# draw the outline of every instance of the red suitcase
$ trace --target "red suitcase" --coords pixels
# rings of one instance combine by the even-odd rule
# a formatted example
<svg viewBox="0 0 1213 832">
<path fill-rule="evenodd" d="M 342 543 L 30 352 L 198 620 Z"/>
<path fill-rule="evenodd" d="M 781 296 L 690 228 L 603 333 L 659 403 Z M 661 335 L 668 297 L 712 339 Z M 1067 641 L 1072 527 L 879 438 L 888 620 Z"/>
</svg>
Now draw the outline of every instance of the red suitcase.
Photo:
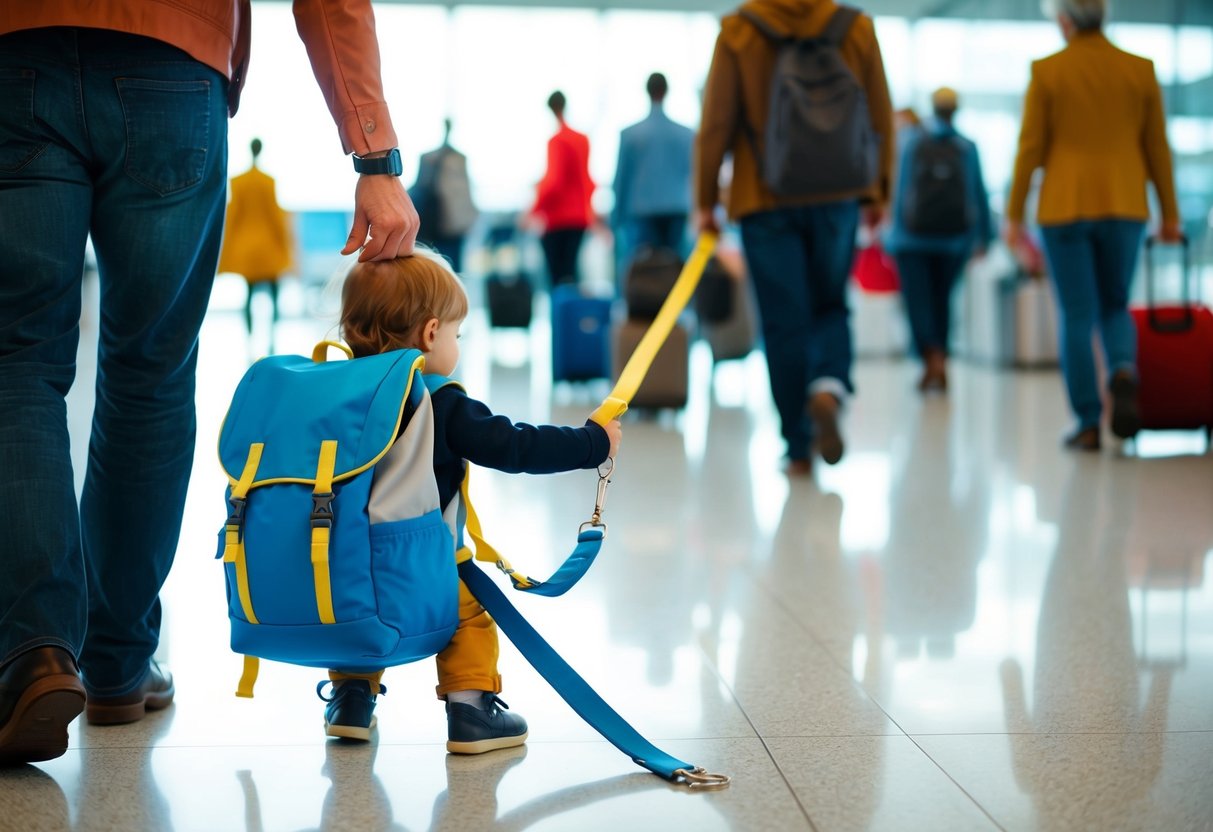
<svg viewBox="0 0 1213 832">
<path fill-rule="evenodd" d="M 1151 237 L 1146 240 L 1146 306 L 1130 308 L 1137 328 L 1140 424 L 1145 429 L 1204 429 L 1213 442 L 1213 311 L 1191 298 L 1187 242 L 1183 240 L 1183 298 L 1180 304 L 1155 304 L 1153 259 L 1156 239 Z"/>
</svg>

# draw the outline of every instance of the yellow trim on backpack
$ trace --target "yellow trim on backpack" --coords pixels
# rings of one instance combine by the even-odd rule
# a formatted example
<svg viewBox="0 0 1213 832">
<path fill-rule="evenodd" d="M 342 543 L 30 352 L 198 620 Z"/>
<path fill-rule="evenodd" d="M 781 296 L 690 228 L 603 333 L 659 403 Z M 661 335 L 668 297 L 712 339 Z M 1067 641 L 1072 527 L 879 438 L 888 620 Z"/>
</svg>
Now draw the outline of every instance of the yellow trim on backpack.
<svg viewBox="0 0 1213 832">
<path fill-rule="evenodd" d="M 717 242 L 717 234 L 704 232 L 698 239 L 696 246 L 657 315 L 628 360 L 609 395 L 591 415 L 589 419 L 603 426 L 622 415 L 639 388 L 657 355 L 676 323 L 679 316 L 692 298 Z"/>
<path fill-rule="evenodd" d="M 321 623 L 330 624 L 336 623 L 333 607 L 329 566 L 329 552 L 331 525 L 318 525 L 314 517 L 311 535 L 311 558 L 314 574 L 314 581 L 318 613 Z M 314 497 L 327 495 L 328 499 L 332 500 L 333 473 L 338 445 L 337 440 L 324 440 L 321 445 L 319 460 L 313 493 Z"/>
<path fill-rule="evenodd" d="M 251 624 L 259 623 L 254 613 L 249 588 L 242 527 L 238 524 L 228 523 L 225 527 L 225 548 L 223 561 L 234 565 L 239 600 L 246 619 Z M 252 484 L 264 449 L 264 443 L 252 443 L 250 447 L 244 468 L 239 480 L 231 480 L 231 499 L 244 501 Z"/>
<path fill-rule="evenodd" d="M 371 459 L 363 465 L 347 471 L 334 473 L 332 481 L 339 482 L 353 478 L 376 465 L 391 448 L 398 436 L 417 370 L 424 371 L 425 361 L 424 354 L 415 359 L 409 371 L 409 380 L 402 397 L 395 426 L 391 433 L 388 443 Z M 314 479 L 299 477 L 279 477 L 253 481 L 249 488 L 254 488 L 274 484 L 293 483 L 311 485 L 315 483 Z M 227 473 L 221 454 L 219 454 L 221 468 Z M 224 424 L 229 413 L 225 415 Z M 221 424 L 220 437 L 223 431 Z M 228 472 L 229 480 L 233 479 Z"/>
<path fill-rule="evenodd" d="M 313 350 L 312 357 L 313 363 L 325 363 L 327 360 L 327 351 L 330 346 L 338 349 L 345 353 L 348 359 L 354 359 L 352 349 L 345 344 L 338 341 L 328 340 L 324 340 L 317 343 Z"/>
</svg>

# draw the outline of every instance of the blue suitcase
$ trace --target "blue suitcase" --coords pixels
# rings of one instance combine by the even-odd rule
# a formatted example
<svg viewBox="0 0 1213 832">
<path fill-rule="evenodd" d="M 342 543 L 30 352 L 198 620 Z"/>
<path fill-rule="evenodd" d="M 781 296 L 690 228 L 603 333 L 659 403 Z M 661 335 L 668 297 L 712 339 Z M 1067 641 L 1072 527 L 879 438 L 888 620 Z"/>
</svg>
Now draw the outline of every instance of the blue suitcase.
<svg viewBox="0 0 1213 832">
<path fill-rule="evenodd" d="M 576 285 L 562 285 L 551 288 L 551 306 L 552 356 L 553 381 L 584 381 L 610 377 L 610 357 L 609 338 L 612 301 L 607 298 L 585 296 Z"/>
</svg>

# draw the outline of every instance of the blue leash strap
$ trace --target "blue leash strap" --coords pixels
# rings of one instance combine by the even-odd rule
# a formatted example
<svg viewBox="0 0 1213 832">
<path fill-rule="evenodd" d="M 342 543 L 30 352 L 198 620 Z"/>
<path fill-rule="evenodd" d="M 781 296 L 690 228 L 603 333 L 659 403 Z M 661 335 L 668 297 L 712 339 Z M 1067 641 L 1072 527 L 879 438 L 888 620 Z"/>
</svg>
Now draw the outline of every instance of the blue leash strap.
<svg viewBox="0 0 1213 832">
<path fill-rule="evenodd" d="M 639 765 L 672 782 L 683 783 L 694 789 L 715 789 L 727 787 L 729 776 L 709 773 L 691 763 L 675 758 L 652 745 L 598 695 L 594 690 L 543 638 L 518 611 L 493 581 L 469 559 L 458 564 L 460 578 L 528 661 L 578 714 L 607 740 Z"/>
<path fill-rule="evenodd" d="M 516 582 L 514 588 L 529 594 L 555 597 L 564 594 L 583 577 L 595 560 L 601 549 L 604 537 L 603 529 L 595 527 L 579 532 L 576 545 L 573 551 L 555 573 L 547 581 L 538 581 L 528 578 L 528 585 Z"/>
</svg>

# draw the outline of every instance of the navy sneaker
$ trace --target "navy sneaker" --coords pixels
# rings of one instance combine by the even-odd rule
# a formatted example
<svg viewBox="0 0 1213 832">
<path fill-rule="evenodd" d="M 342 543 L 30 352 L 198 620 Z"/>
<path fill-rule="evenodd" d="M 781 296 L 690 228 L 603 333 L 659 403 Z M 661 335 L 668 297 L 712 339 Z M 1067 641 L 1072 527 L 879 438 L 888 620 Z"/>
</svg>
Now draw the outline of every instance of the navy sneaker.
<svg viewBox="0 0 1213 832">
<path fill-rule="evenodd" d="M 328 704 L 325 710 L 325 731 L 328 736 L 365 741 L 369 741 L 371 732 L 376 726 L 377 720 L 373 713 L 376 703 L 376 696 L 387 692 L 385 686 L 379 684 L 377 693 L 371 693 L 371 683 L 364 679 L 348 679 L 334 682 L 326 681 L 317 684 L 317 695 Z M 331 697 L 326 697 L 320 692 L 328 684 L 334 685 Z"/>
<path fill-rule="evenodd" d="M 480 708 L 467 704 L 446 702 L 448 721 L 448 752 L 458 754 L 479 754 L 494 750 L 518 746 L 524 743 L 528 735 L 527 723 L 520 715 L 507 713 L 508 705 L 493 693 L 485 692 L 482 696 Z"/>
</svg>

